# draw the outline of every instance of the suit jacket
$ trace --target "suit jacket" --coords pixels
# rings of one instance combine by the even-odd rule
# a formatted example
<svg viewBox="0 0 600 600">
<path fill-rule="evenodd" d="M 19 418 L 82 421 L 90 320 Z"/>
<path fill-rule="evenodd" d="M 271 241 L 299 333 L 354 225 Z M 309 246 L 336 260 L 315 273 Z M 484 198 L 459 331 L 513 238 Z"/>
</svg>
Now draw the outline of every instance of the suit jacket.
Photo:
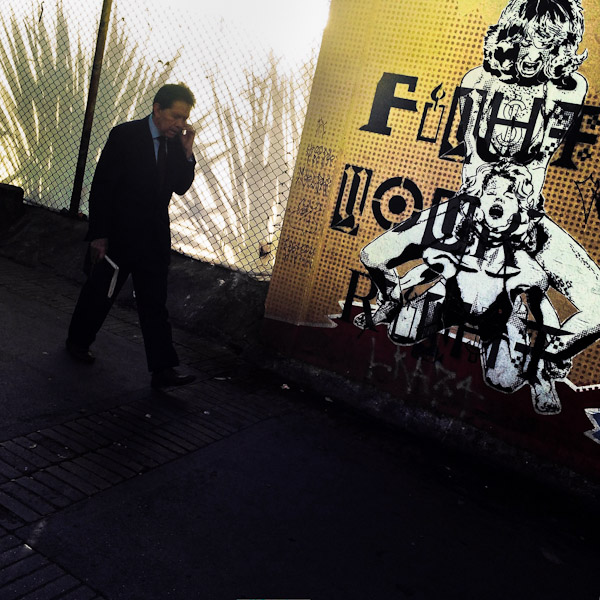
<svg viewBox="0 0 600 600">
<path fill-rule="evenodd" d="M 121 124 L 112 129 L 97 166 L 93 180 L 90 196 L 89 227 L 86 240 L 108 238 L 108 254 L 116 260 L 134 260 L 141 257 L 164 258 L 169 259 L 171 243 L 168 208 L 172 193 L 184 194 L 193 183 L 195 162 L 187 160 L 179 137 L 168 140 L 167 167 L 164 185 L 159 190 L 158 175 L 153 141 L 147 118 Z"/>
</svg>

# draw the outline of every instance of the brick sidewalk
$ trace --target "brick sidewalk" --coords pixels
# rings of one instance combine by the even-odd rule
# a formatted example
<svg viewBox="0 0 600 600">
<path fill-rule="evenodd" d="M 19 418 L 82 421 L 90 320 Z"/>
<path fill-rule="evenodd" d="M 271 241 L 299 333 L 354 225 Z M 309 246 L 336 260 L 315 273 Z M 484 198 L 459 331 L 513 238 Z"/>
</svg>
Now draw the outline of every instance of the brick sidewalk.
<svg viewBox="0 0 600 600">
<path fill-rule="evenodd" d="M 197 375 L 197 381 L 192 385 L 163 392 L 149 392 L 147 397 L 126 402 L 110 409 L 68 420 L 56 425 L 0 442 L 0 599 L 5 600 L 99 600 L 101 596 L 82 581 L 41 554 L 20 535 L 20 529 L 27 525 L 27 531 L 50 516 L 122 483 L 196 451 L 253 425 L 290 411 L 290 405 L 268 380 L 259 381 L 239 358 L 222 346 L 182 331 L 176 331 L 176 345 L 182 364 Z M 17 296 L 45 304 L 60 312 L 70 315 L 79 291 L 79 286 L 50 274 L 0 258 L 0 286 Z M 103 330 L 140 344 L 142 340 L 135 311 L 115 304 Z"/>
</svg>

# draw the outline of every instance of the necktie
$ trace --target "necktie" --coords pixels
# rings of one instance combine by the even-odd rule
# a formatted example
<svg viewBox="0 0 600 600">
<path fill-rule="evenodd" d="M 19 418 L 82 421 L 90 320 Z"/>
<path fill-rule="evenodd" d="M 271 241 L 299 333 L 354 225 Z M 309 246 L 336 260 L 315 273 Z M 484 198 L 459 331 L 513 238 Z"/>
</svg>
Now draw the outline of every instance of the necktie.
<svg viewBox="0 0 600 600">
<path fill-rule="evenodd" d="M 158 174 L 159 188 L 163 187 L 165 181 L 167 162 L 167 144 L 165 135 L 159 138 L 159 145 L 157 159 L 157 168 Z"/>
</svg>

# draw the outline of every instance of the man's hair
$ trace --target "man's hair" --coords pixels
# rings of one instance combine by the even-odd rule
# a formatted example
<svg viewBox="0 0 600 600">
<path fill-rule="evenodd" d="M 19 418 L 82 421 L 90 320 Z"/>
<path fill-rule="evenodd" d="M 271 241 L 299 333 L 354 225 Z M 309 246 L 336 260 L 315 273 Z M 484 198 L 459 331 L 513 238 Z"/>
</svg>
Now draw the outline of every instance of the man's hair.
<svg viewBox="0 0 600 600">
<path fill-rule="evenodd" d="M 587 50 L 577 56 L 578 46 L 582 39 L 584 28 L 583 12 L 580 0 L 510 0 L 502 12 L 497 24 L 490 27 L 486 35 L 484 45 L 484 68 L 492 74 L 502 78 L 522 83 L 515 67 L 520 45 L 529 25 L 535 25 L 548 40 L 552 47 L 543 70 L 535 81 L 528 83 L 541 83 L 552 80 L 558 87 L 569 88 L 573 85 L 570 76 L 587 57 Z"/>
<path fill-rule="evenodd" d="M 195 99 L 194 95 L 186 85 L 182 83 L 176 84 L 167 84 L 159 89 L 154 98 L 153 103 L 158 103 L 162 109 L 170 108 L 175 101 L 182 101 L 188 104 L 192 107 L 195 105 Z"/>
</svg>

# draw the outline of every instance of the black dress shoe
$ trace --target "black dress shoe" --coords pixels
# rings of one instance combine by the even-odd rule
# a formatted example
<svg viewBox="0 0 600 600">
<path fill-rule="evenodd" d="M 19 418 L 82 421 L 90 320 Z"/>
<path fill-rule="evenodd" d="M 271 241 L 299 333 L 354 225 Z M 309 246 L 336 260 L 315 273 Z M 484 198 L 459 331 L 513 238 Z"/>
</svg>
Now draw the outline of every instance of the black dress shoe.
<svg viewBox="0 0 600 600">
<path fill-rule="evenodd" d="M 90 352 L 89 348 L 84 347 L 77 344 L 68 339 L 66 341 L 66 349 L 70 356 L 79 362 L 87 364 L 92 364 L 95 360 L 96 357 Z"/>
<path fill-rule="evenodd" d="M 156 389 L 165 387 L 169 387 L 185 385 L 195 381 L 196 377 L 192 375 L 183 375 L 179 373 L 173 368 L 169 368 L 153 372 L 151 380 L 151 386 Z"/>
</svg>

